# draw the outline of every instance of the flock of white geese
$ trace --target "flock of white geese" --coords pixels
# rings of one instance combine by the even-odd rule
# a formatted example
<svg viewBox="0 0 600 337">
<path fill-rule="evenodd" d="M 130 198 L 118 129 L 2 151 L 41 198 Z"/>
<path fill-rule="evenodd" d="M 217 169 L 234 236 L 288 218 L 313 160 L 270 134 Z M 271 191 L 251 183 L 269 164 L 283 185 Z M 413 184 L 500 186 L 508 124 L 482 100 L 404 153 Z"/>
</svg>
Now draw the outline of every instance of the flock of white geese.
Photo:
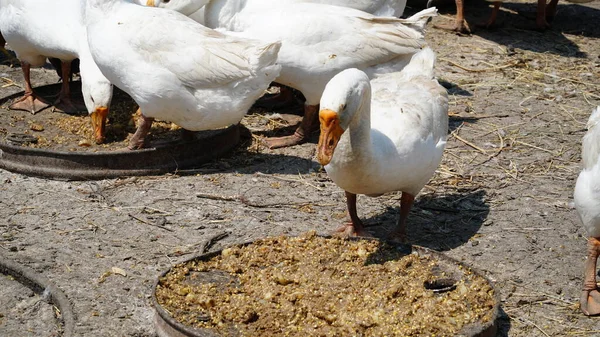
<svg viewBox="0 0 600 337">
<path fill-rule="evenodd" d="M 76 109 L 66 84 L 71 61 L 79 57 L 84 102 L 91 117 L 96 143 L 102 143 L 114 85 L 128 93 L 140 107 L 141 115 L 136 131 L 129 144 L 130 149 L 141 149 L 154 119 L 171 121 L 187 130 L 195 131 L 221 128 L 238 123 L 273 81 L 298 89 L 306 98 L 303 121 L 293 135 L 266 140 L 272 148 L 299 144 L 320 124 L 317 158 L 334 182 L 345 190 L 351 222 L 337 230 L 349 235 L 368 235 L 357 214 L 356 194 L 374 196 L 393 191 L 402 191 L 399 221 L 390 237 L 406 240 L 406 219 L 415 197 L 435 172 L 441 160 L 448 132 L 448 99 L 446 91 L 434 78 L 435 53 L 425 43 L 424 29 L 429 18 L 438 14 L 435 8 L 426 9 L 406 19 L 400 19 L 407 0 L 4 0 L 0 0 L 0 34 L 21 61 L 26 86 L 24 96 L 14 101 L 10 108 L 37 112 L 49 106 L 31 87 L 29 68 L 42 66 L 48 57 L 62 60 L 63 87 L 56 103 L 68 109 Z M 591 116 L 583 152 L 585 166 L 577 183 L 575 202 L 590 237 L 586 280 L 581 300 L 582 311 L 589 315 L 600 314 L 600 296 L 595 283 L 596 260 L 600 250 L 600 206 L 600 133 L 596 126 L 600 116 L 600 108 Z"/>
</svg>

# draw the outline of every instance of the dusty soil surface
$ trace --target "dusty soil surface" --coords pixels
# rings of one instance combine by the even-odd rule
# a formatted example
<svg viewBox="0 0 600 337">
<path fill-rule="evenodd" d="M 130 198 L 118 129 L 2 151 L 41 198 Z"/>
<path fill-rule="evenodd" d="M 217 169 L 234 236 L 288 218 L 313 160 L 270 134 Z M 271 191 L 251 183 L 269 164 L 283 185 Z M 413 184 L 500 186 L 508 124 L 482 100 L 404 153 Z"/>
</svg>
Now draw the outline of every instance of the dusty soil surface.
<svg viewBox="0 0 600 337">
<path fill-rule="evenodd" d="M 483 271 L 496 285 L 503 299 L 499 336 L 592 336 L 600 334 L 600 319 L 584 317 L 577 309 L 585 258 L 586 235 L 572 206 L 572 193 L 580 165 L 580 143 L 589 114 L 600 102 L 600 49 L 599 2 L 579 5 L 560 2 L 553 28 L 543 33 L 532 30 L 535 4 L 505 3 L 499 19 L 503 26 L 494 31 L 479 30 L 469 37 L 430 28 L 427 36 L 438 56 L 437 74 L 448 87 L 451 98 L 451 134 L 441 167 L 419 196 L 409 218 L 408 230 L 411 243 L 440 250 Z M 151 288 L 160 271 L 201 251 L 219 249 L 229 245 L 271 235 L 298 234 L 313 229 L 320 233 L 329 233 L 346 219 L 344 193 L 328 179 L 314 159 L 316 136 L 308 144 L 280 150 L 266 150 L 247 134 L 236 151 L 227 157 L 210 163 L 195 172 L 97 181 L 69 182 L 33 178 L 0 170 L 0 252 L 9 258 L 27 265 L 54 281 L 73 303 L 77 321 L 77 336 L 153 336 Z M 375 236 L 384 237 L 398 216 L 399 193 L 375 198 L 359 197 L 358 212 Z M 23 82 L 19 67 L 1 66 L 1 97 L 21 91 Z M 284 123 L 261 113 L 253 113 L 246 121 L 255 136 L 274 133 Z M 490 10 L 487 2 L 467 4 L 467 18 L 471 23 L 485 20 Z M 43 69 L 32 71 L 34 86 L 56 82 L 54 71 Z M 455 12 L 450 6 L 433 23 L 447 23 Z M 0 335 L 11 335 L 14 328 L 1 321 Z"/>
</svg>

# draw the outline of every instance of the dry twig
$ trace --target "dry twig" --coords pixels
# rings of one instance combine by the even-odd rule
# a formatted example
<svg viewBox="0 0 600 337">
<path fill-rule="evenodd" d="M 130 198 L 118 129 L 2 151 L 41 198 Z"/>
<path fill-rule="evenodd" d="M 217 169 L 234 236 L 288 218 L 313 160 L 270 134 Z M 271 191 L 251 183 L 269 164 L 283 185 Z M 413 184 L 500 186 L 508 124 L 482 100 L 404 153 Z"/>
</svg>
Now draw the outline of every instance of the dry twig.
<svg viewBox="0 0 600 337">
<path fill-rule="evenodd" d="M 174 230 L 172 229 L 159 224 L 156 224 L 143 219 L 133 215 L 134 214 L 128 214 L 130 217 L 143 223 L 148 225 L 156 227 L 172 232 L 174 232 Z"/>
<path fill-rule="evenodd" d="M 439 60 L 442 60 L 448 62 L 448 63 L 461 69 L 470 72 L 475 72 L 479 73 L 481 72 L 496 71 L 515 66 L 520 63 L 522 62 L 520 61 L 516 61 L 500 66 L 481 69 L 476 69 L 463 66 L 455 62 L 445 58 L 443 58 Z"/>
<path fill-rule="evenodd" d="M 282 208 L 288 206 L 303 206 L 308 204 L 307 202 L 285 203 L 279 203 L 261 204 L 255 203 L 249 200 L 243 195 L 235 195 L 231 196 L 217 195 L 205 193 L 197 193 L 196 196 L 200 198 L 223 201 L 231 201 L 240 202 L 247 206 L 258 208 Z"/>
</svg>

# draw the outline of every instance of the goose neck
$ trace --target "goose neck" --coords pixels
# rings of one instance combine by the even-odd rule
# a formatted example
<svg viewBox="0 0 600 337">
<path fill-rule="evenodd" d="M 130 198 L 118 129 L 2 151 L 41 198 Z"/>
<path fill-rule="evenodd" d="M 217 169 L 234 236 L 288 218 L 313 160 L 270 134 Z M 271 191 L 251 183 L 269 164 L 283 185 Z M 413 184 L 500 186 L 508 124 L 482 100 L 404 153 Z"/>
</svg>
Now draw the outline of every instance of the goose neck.
<svg viewBox="0 0 600 337">
<path fill-rule="evenodd" d="M 348 146 L 347 150 L 352 152 L 354 157 L 364 157 L 371 153 L 371 122 L 370 91 L 366 91 L 350 120 L 348 126 L 346 134 L 348 134 L 347 139 Z"/>
</svg>

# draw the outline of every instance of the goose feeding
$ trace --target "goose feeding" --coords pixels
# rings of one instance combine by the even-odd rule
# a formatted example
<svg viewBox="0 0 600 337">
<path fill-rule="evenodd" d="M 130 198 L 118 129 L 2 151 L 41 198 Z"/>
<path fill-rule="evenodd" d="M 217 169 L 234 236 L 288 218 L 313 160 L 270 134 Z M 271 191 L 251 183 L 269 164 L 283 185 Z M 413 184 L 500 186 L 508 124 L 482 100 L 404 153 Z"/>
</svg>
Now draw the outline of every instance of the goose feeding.
<svg viewBox="0 0 600 337">
<path fill-rule="evenodd" d="M 86 4 L 87 36 L 93 59 L 109 81 L 129 94 L 140 107 L 141 117 L 136 131 L 129 143 L 129 149 L 142 148 L 155 118 L 172 122 L 189 131 L 196 131 L 222 128 L 239 122 L 257 98 L 264 93 L 270 82 L 278 76 L 281 67 L 275 62 L 281 45 L 278 41 L 264 42 L 229 36 L 205 27 L 177 12 L 163 9 L 141 6 L 122 0 L 88 0 Z"/>
</svg>

